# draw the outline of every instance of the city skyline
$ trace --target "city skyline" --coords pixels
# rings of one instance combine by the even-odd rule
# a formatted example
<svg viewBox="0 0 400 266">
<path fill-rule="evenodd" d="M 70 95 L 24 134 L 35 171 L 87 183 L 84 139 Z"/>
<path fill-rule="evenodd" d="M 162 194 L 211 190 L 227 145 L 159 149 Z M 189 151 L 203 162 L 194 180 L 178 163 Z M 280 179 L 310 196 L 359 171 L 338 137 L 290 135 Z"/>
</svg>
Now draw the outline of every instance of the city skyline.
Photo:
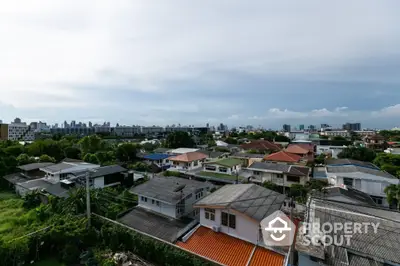
<svg viewBox="0 0 400 266">
<path fill-rule="evenodd" d="M 328 123 L 340 125 L 344 121 L 357 122 L 372 128 L 391 128 L 399 125 L 396 120 L 400 115 L 400 63 L 400 33 L 399 2 L 379 2 L 371 0 L 339 1 L 324 2 L 312 0 L 289 4 L 273 1 L 255 1 L 250 5 L 244 1 L 217 2 L 207 0 L 194 3 L 178 0 L 166 3 L 162 1 L 123 1 L 118 5 L 108 1 L 88 1 L 84 4 L 61 0 L 56 4 L 48 0 L 41 0 L 30 3 L 14 1 L 4 4 L 0 13 L 0 31 L 3 35 L 0 65 L 0 116 L 3 121 L 9 121 L 18 116 L 27 121 L 47 121 L 51 123 L 74 120 L 99 122 L 106 121 L 122 124 L 160 125 L 175 124 L 217 124 L 223 121 L 230 126 L 251 124 L 257 126 L 280 128 L 282 124 L 315 124 Z"/>
</svg>

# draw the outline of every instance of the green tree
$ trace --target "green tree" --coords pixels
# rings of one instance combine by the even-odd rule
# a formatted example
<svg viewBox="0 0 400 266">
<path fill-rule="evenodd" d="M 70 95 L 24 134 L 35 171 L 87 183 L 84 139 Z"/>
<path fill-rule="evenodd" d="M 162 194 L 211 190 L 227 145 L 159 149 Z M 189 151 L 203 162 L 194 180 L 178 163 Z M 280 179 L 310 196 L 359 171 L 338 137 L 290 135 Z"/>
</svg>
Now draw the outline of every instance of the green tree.
<svg viewBox="0 0 400 266">
<path fill-rule="evenodd" d="M 238 143 L 237 139 L 230 137 L 229 137 L 225 139 L 225 142 L 229 144 L 237 145 Z"/>
<path fill-rule="evenodd" d="M 90 135 L 92 136 L 87 136 L 81 139 L 78 143 L 78 144 L 80 147 L 83 154 L 90 153 L 95 153 L 106 149 L 106 144 L 103 139 L 102 139 L 97 135 Z"/>
<path fill-rule="evenodd" d="M 344 158 L 357 160 L 371 162 L 375 159 L 376 155 L 376 153 L 371 149 L 370 149 L 363 147 L 348 147 L 344 149 L 343 150 L 343 151 L 338 154 L 338 158 Z"/>
<path fill-rule="evenodd" d="M 51 157 L 46 154 L 44 154 L 40 156 L 39 159 L 40 162 L 50 162 L 54 163 L 56 162 L 55 158 Z"/>
<path fill-rule="evenodd" d="M 96 156 L 98 159 L 101 165 L 107 165 L 114 164 L 116 159 L 114 151 L 99 151 L 101 152 L 96 152 Z"/>
<path fill-rule="evenodd" d="M 167 148 L 178 148 L 182 147 L 189 148 L 193 148 L 195 145 L 194 141 L 188 133 L 180 131 L 178 131 L 169 134 L 166 139 L 166 143 L 165 144 Z"/>
<path fill-rule="evenodd" d="M 386 193 L 388 202 L 392 205 L 396 205 L 397 210 L 400 210 L 400 186 L 398 183 L 397 185 L 393 184 L 391 185 L 386 187 L 384 191 Z"/>
<path fill-rule="evenodd" d="M 275 141 L 278 142 L 290 142 L 290 139 L 287 137 L 282 135 L 278 135 L 275 137 Z"/>
<path fill-rule="evenodd" d="M 5 153 L 10 156 L 14 156 L 16 157 L 23 153 L 24 153 L 24 146 L 23 146 L 19 144 L 18 145 L 14 145 L 6 147 L 4 150 Z"/>
<path fill-rule="evenodd" d="M 121 144 L 117 147 L 115 155 L 116 159 L 117 159 L 122 162 L 131 162 L 135 161 L 137 157 L 137 153 L 138 149 L 137 145 L 130 143 L 125 143 Z"/>
<path fill-rule="evenodd" d="M 400 155 L 391 154 L 383 153 L 379 153 L 376 157 L 374 161 L 373 160 L 374 164 L 381 168 L 383 170 L 391 174 L 400 178 Z"/>
<path fill-rule="evenodd" d="M 331 139 L 337 141 L 344 141 L 347 139 L 341 136 L 335 136 Z"/>
<path fill-rule="evenodd" d="M 141 162 L 136 162 L 136 163 L 129 165 L 129 169 L 130 169 L 143 172 L 149 172 L 150 170 L 150 166 L 148 164 Z"/>
<path fill-rule="evenodd" d="M 314 163 L 317 164 L 324 164 L 325 162 L 326 155 L 322 153 L 322 154 L 319 155 L 315 158 Z"/>
<path fill-rule="evenodd" d="M 18 163 L 18 165 L 23 165 L 33 163 L 37 162 L 36 161 L 34 158 L 26 154 L 22 154 L 20 155 L 19 155 L 16 159 Z"/>
<path fill-rule="evenodd" d="M 96 155 L 91 153 L 87 153 L 84 157 L 83 160 L 88 163 L 96 164 L 100 164 L 99 160 Z"/>
<path fill-rule="evenodd" d="M 75 147 L 66 147 L 63 149 L 64 155 L 66 158 L 75 159 L 80 159 L 81 157 L 81 152 L 79 148 Z"/>
</svg>

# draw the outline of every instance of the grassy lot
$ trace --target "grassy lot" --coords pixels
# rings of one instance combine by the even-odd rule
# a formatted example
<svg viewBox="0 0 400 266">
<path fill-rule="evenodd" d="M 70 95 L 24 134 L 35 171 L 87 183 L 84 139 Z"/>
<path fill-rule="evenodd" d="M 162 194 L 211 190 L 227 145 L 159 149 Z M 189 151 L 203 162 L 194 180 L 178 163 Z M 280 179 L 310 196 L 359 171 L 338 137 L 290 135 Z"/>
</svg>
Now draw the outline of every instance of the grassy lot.
<svg viewBox="0 0 400 266">
<path fill-rule="evenodd" d="M 3 200 L 12 199 L 16 199 L 17 197 L 17 195 L 11 192 L 7 191 L 0 191 L 0 201 Z"/>
<path fill-rule="evenodd" d="M 65 266 L 65 264 L 58 261 L 58 260 L 54 258 L 51 258 L 43 260 L 37 262 L 32 265 L 34 266 Z"/>
<path fill-rule="evenodd" d="M 204 176 L 218 178 L 224 179 L 235 180 L 237 179 L 236 175 L 230 175 L 226 174 L 216 173 L 202 171 L 199 174 L 200 176 Z"/>
</svg>

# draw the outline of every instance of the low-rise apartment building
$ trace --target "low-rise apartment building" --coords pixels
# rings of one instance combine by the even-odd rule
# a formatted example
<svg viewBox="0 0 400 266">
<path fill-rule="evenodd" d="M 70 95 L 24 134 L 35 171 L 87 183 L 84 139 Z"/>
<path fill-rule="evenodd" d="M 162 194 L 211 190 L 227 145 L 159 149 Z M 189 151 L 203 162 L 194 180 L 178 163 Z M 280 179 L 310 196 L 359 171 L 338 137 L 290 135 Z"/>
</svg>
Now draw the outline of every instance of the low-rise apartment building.
<svg viewBox="0 0 400 266">
<path fill-rule="evenodd" d="M 205 162 L 203 165 L 203 171 L 208 172 L 219 173 L 231 175 L 238 174 L 240 171 L 242 167 L 243 161 L 239 159 L 229 158 L 225 158 L 227 159 L 224 159 L 212 162 Z"/>
<path fill-rule="evenodd" d="M 8 138 L 9 140 L 18 141 L 34 141 L 35 139 L 35 133 L 33 128 L 25 122 L 21 122 L 20 118 L 16 118 L 13 122 L 8 125 Z"/>
</svg>

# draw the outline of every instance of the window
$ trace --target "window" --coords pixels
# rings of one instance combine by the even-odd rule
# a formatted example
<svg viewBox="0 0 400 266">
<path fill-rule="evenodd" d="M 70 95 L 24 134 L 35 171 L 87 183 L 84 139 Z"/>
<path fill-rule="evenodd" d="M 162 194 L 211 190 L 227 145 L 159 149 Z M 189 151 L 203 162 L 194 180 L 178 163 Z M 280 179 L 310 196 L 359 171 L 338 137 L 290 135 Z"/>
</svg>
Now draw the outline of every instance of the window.
<svg viewBox="0 0 400 266">
<path fill-rule="evenodd" d="M 263 173 L 259 171 L 253 171 L 253 174 L 257 176 L 261 175 Z"/>
<path fill-rule="evenodd" d="M 353 186 L 353 178 L 348 178 L 344 177 L 343 180 L 343 184 L 347 186 Z"/>
<path fill-rule="evenodd" d="M 216 169 L 216 167 L 215 166 L 207 165 L 205 166 L 205 170 L 211 171 L 215 171 Z"/>
<path fill-rule="evenodd" d="M 236 228 L 236 216 L 232 214 L 227 214 L 229 213 L 222 212 L 221 215 L 221 224 L 223 225 L 231 228 L 234 229 Z"/>
<path fill-rule="evenodd" d="M 215 209 L 213 209 L 205 208 L 205 219 L 206 219 L 210 220 L 215 221 Z"/>
<path fill-rule="evenodd" d="M 201 191 L 197 193 L 196 194 L 196 200 L 202 198 L 203 196 L 203 192 Z"/>
<path fill-rule="evenodd" d="M 378 205 L 382 205 L 383 203 L 383 199 L 381 197 L 377 197 L 371 196 L 372 200 Z"/>
<path fill-rule="evenodd" d="M 279 178 L 283 178 L 283 174 L 277 174 L 276 177 Z"/>
<path fill-rule="evenodd" d="M 287 180 L 288 182 L 292 182 L 299 183 L 300 181 L 300 177 L 296 176 L 287 176 Z"/>
<path fill-rule="evenodd" d="M 219 167 L 219 172 L 222 172 L 226 173 L 227 172 L 227 168 L 223 167 Z"/>
<path fill-rule="evenodd" d="M 153 198 L 152 200 L 152 204 L 155 204 L 155 200 Z"/>
<path fill-rule="evenodd" d="M 141 201 L 147 202 L 147 198 L 142 196 L 141 199 Z"/>
<path fill-rule="evenodd" d="M 160 202 L 158 201 L 156 201 L 156 205 L 159 206 L 160 206 Z"/>
<path fill-rule="evenodd" d="M 195 166 L 198 166 L 199 162 L 197 160 L 193 162 L 194 167 Z"/>
</svg>

